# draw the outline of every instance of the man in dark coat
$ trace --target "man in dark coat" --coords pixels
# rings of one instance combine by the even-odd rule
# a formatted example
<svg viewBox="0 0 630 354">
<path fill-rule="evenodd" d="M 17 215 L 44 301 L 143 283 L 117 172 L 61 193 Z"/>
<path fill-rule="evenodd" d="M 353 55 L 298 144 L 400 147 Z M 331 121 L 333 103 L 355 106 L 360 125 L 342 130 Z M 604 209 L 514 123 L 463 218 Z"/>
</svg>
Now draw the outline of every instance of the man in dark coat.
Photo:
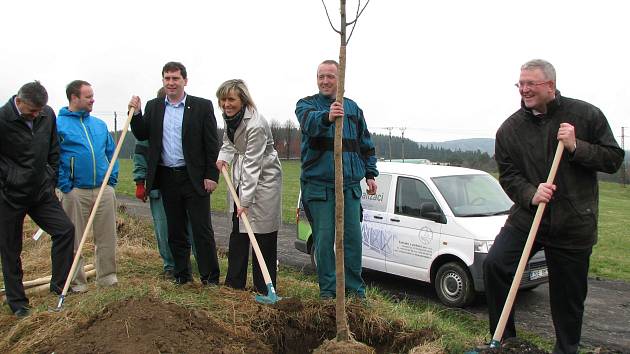
<svg viewBox="0 0 630 354">
<path fill-rule="evenodd" d="M 624 153 L 617 143 L 604 114 L 596 107 L 586 102 L 561 96 L 556 87 L 556 75 L 554 67 L 547 61 L 537 59 L 528 62 L 521 67 L 520 79 L 516 85 L 522 98 L 521 107 L 501 125 L 496 135 L 495 157 L 499 170 L 499 182 L 514 203 L 509 216 L 491 248 L 484 264 L 484 277 L 490 323 L 490 331 L 494 333 L 537 208 L 540 203 L 549 203 L 544 214 L 531 255 L 544 247 L 549 274 L 549 292 L 551 312 L 556 336 L 555 353 L 576 353 L 579 346 L 590 256 L 597 239 L 598 195 L 597 172 L 614 173 L 622 165 Z M 564 144 L 564 153 L 554 183 L 546 183 L 557 144 Z M 506 325 L 503 339 L 516 336 L 513 311 Z"/>
<path fill-rule="evenodd" d="M 162 74 L 163 85 L 166 91 L 166 97 L 153 99 L 147 102 L 144 113 L 140 112 L 141 104 L 139 97 L 133 96 L 128 106 L 136 110 L 131 122 L 132 131 L 138 140 L 149 140 L 149 145 L 146 184 L 146 189 L 159 188 L 162 194 L 168 227 L 168 241 L 175 264 L 175 283 L 182 284 L 192 281 L 189 262 L 190 256 L 190 247 L 186 235 L 186 219 L 190 218 L 200 277 L 203 285 L 217 285 L 219 280 L 219 269 L 215 241 L 210 219 L 210 193 L 216 189 L 219 172 L 215 165 L 219 149 L 216 125 L 212 102 L 203 98 L 187 95 L 183 88 L 187 85 L 187 74 L 185 66 L 177 62 L 169 62 L 163 67 Z"/>
<path fill-rule="evenodd" d="M 35 81 L 24 85 L 0 110 L 0 180 L 0 251 L 7 303 L 16 316 L 21 317 L 28 315 L 29 308 L 22 281 L 23 273 L 21 261 L 23 221 L 27 214 L 38 225 L 52 237 L 51 259 L 52 263 L 52 276 L 49 289 L 56 294 L 61 293 L 71 267 L 73 256 L 74 226 L 64 212 L 54 192 L 59 162 L 59 144 L 57 136 L 55 113 L 47 104 L 48 96 L 46 90 L 39 82 Z"/>
</svg>

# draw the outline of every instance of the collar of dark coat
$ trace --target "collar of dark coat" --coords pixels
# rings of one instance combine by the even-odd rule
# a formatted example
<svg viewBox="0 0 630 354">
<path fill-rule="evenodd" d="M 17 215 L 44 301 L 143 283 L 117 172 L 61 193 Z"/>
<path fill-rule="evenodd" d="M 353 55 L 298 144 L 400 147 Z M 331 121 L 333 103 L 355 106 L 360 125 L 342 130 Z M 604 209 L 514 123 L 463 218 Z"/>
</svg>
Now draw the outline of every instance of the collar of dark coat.
<svg viewBox="0 0 630 354">
<path fill-rule="evenodd" d="M 543 117 L 547 117 L 552 115 L 562 104 L 562 98 L 561 94 L 559 90 L 555 90 L 555 98 L 547 104 L 547 113 L 544 114 Z M 521 100 L 521 109 L 527 113 L 527 118 L 533 118 L 537 116 L 534 114 L 532 109 L 525 106 L 523 100 Z"/>
<path fill-rule="evenodd" d="M 9 104 L 14 114 L 7 117 L 9 121 L 14 121 L 19 120 L 24 121 L 24 120 L 20 115 L 18 110 L 15 104 L 15 99 L 17 95 L 13 95 L 9 100 L 7 104 L 8 106 Z M 33 124 L 35 124 L 35 122 L 40 120 L 48 116 L 45 111 L 46 111 L 45 106 L 44 108 L 37 117 L 33 120 Z"/>
</svg>

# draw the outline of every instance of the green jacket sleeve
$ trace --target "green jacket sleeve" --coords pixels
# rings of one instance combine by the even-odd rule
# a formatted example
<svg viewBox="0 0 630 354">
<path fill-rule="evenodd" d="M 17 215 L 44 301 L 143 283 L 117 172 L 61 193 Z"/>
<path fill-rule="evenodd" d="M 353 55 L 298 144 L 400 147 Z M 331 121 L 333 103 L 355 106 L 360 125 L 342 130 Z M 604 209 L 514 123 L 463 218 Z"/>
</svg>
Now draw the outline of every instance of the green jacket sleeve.
<svg viewBox="0 0 630 354">
<path fill-rule="evenodd" d="M 133 178 L 135 182 L 146 179 L 147 166 L 148 154 L 148 140 L 138 141 L 136 142 L 133 158 Z"/>
</svg>

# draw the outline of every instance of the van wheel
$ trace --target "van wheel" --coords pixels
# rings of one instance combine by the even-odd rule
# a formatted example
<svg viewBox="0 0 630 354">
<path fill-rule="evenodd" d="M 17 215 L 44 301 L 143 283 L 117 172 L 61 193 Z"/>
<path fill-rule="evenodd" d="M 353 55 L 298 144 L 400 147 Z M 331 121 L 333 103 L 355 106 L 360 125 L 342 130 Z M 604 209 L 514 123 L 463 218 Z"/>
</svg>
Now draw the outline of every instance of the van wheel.
<svg viewBox="0 0 630 354">
<path fill-rule="evenodd" d="M 475 293 L 473 287 L 472 280 L 467 271 L 460 263 L 454 262 L 449 262 L 444 264 L 438 269 L 434 282 L 436 292 L 441 302 L 450 307 L 464 307 L 470 304 L 474 299 Z"/>
</svg>

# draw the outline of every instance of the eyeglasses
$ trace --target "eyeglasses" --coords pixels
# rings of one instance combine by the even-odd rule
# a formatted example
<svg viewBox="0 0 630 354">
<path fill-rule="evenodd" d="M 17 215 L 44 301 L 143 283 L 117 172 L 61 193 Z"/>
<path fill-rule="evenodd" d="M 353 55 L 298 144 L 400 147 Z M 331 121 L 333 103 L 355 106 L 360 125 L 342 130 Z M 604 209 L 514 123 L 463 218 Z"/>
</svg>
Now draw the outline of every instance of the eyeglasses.
<svg viewBox="0 0 630 354">
<path fill-rule="evenodd" d="M 541 81 L 537 82 L 531 81 L 526 81 L 524 82 L 520 81 L 516 83 L 515 82 L 514 86 L 520 89 L 523 89 L 527 87 L 531 88 L 537 86 L 545 84 L 549 82 L 550 81 Z"/>
</svg>

